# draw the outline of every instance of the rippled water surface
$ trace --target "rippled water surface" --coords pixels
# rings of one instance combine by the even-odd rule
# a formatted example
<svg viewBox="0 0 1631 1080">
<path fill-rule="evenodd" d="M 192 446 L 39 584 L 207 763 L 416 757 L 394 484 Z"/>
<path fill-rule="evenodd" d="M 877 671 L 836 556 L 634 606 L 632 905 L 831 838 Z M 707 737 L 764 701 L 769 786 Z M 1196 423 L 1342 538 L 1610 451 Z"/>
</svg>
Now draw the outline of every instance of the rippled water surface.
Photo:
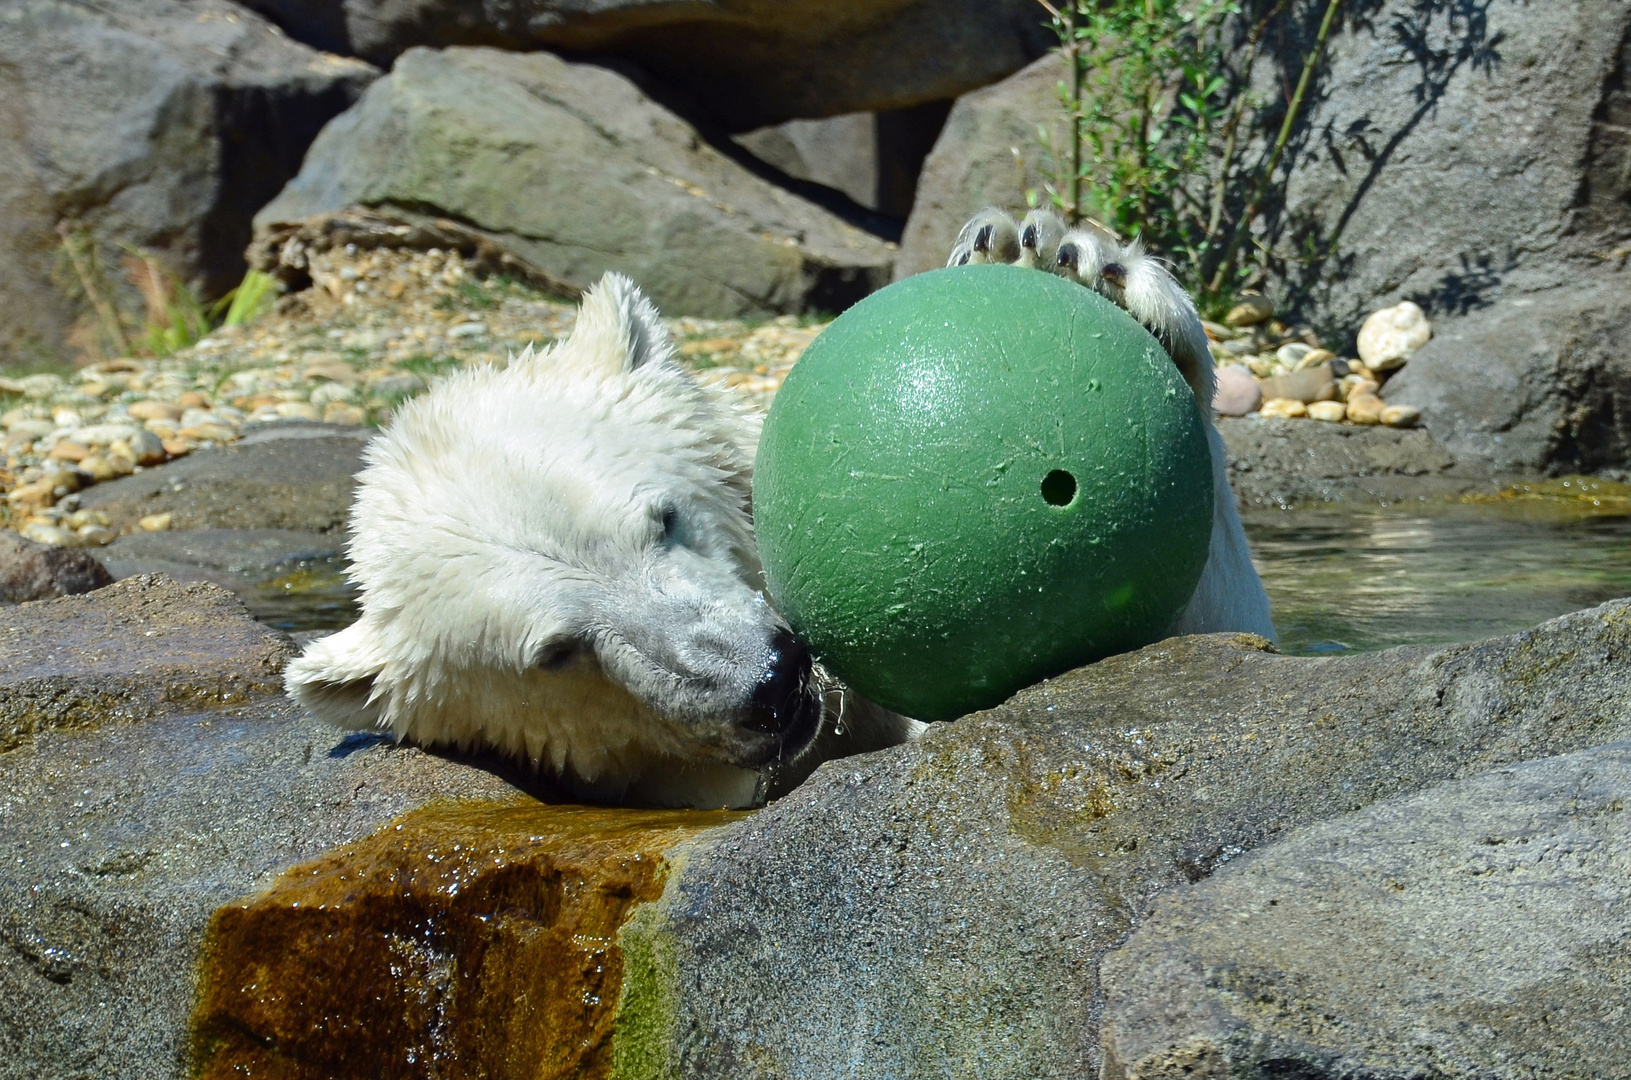
<svg viewBox="0 0 1631 1080">
<path fill-rule="evenodd" d="M 1592 500 L 1542 498 L 1469 504 L 1447 503 L 1390 507 L 1356 506 L 1249 511 L 1244 518 L 1257 563 L 1270 596 L 1284 652 L 1306 655 L 1480 639 L 1523 629 L 1550 618 L 1631 593 L 1631 499 Z M 286 568 L 241 594 L 257 618 L 288 631 L 341 628 L 356 618 L 355 594 L 338 563 L 325 560 Z"/>
<path fill-rule="evenodd" d="M 1464 505 L 1316 508 L 1253 511 L 1244 516 L 1254 555 L 1270 596 L 1283 651 L 1303 655 L 1376 650 L 1398 645 L 1465 641 L 1513 632 L 1559 615 L 1631 593 L 1631 515 L 1580 501 L 1541 499 Z"/>
<path fill-rule="evenodd" d="M 357 618 L 356 590 L 344 576 L 344 565 L 338 560 L 324 559 L 279 567 L 274 577 L 247 585 L 239 594 L 256 619 L 285 631 L 330 630 L 346 627 Z"/>
</svg>

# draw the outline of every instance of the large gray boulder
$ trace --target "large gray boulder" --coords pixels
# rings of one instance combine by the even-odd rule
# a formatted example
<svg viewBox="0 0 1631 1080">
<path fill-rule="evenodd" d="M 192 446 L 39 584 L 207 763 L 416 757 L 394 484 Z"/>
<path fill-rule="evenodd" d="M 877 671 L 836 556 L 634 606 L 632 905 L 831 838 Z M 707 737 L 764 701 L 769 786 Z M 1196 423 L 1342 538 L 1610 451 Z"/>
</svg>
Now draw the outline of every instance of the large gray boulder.
<svg viewBox="0 0 1631 1080">
<path fill-rule="evenodd" d="M 905 219 L 914 205 L 920 171 L 947 118 L 950 102 L 935 102 L 923 106 L 879 112 L 856 113 L 815 120 L 794 120 L 734 136 L 732 140 L 760 159 L 796 179 L 816 183 L 840 191 L 860 205 L 892 218 Z"/>
<path fill-rule="evenodd" d="M 980 208 L 993 205 L 1011 209 L 1025 206 L 1027 190 L 1043 191 L 1044 175 L 1037 125 L 1060 126 L 1061 109 L 1056 88 L 1067 69 L 1057 54 L 1049 54 L 999 83 L 965 95 L 956 102 L 924 164 L 895 267 L 896 280 L 944 265 L 962 225 Z"/>
<path fill-rule="evenodd" d="M 81 594 L 109 585 L 113 579 L 108 570 L 93 556 L 83 550 L 48 546 L 31 541 L 8 529 L 0 529 L 0 602 L 14 603 Z"/>
<path fill-rule="evenodd" d="M 476 228 L 550 275 L 582 288 L 610 269 L 630 274 L 666 313 L 729 316 L 841 309 L 889 280 L 894 247 L 758 176 L 709 145 L 691 125 L 645 96 L 629 79 L 603 67 L 569 62 L 547 53 L 517 55 L 483 47 L 442 50 L 410 49 L 356 107 L 330 124 L 314 144 L 300 173 L 255 220 L 264 227 L 358 204 L 447 216 Z"/>
<path fill-rule="evenodd" d="M 1460 458 L 1485 462 L 1496 469 L 1558 472 L 1592 472 L 1631 465 L 1631 357 L 1625 345 L 1631 338 L 1631 278 L 1585 270 L 1575 282 L 1529 292 L 1516 290 L 1469 314 L 1436 320 L 1434 337 L 1384 389 L 1386 400 L 1420 407 L 1428 432 Z"/>
<path fill-rule="evenodd" d="M 394 751 L 376 737 L 350 737 L 304 718 L 281 700 L 280 669 L 293 652 L 288 639 L 253 622 L 234 598 L 214 586 L 146 577 L 122 581 L 93 594 L 9 608 L 0 636 L 0 832 L 6 842 L 0 885 L 0 1078 L 178 1078 L 189 1073 L 196 972 L 216 909 L 267 884 L 281 869 L 379 829 L 402 812 L 444 798 L 512 796 L 514 786 L 485 770 L 450 763 L 418 751 Z"/>
<path fill-rule="evenodd" d="M 195 453 L 83 491 L 80 506 L 106 513 L 117 531 L 133 528 L 143 517 L 170 512 L 173 530 L 239 529 L 331 533 L 342 530 L 348 518 L 366 441 L 374 434 L 370 429 L 338 425 L 282 423 L 248 426 L 237 443 Z M 137 569 L 169 569 L 156 566 Z"/>
<path fill-rule="evenodd" d="M 1428 310 L 1437 335 L 1386 388 L 1387 400 L 1419 406 L 1433 439 L 1458 457 L 1494 470 L 1592 471 L 1631 463 L 1631 372 L 1622 343 L 1631 335 L 1631 283 L 1625 243 L 1631 236 L 1631 144 L 1628 140 L 1631 1 L 1540 5 L 1504 0 L 1470 6 L 1381 0 L 1340 16 L 1286 159 L 1284 201 L 1268 200 L 1269 242 L 1287 251 L 1335 245 L 1329 260 L 1292 260 L 1268 289 L 1291 313 L 1322 328 L 1335 347 L 1347 347 L 1370 311 L 1410 298 Z M 983 204 L 1020 205 L 1025 187 L 1039 187 L 1036 124 L 1060 122 L 1054 86 L 1063 71 L 1052 57 L 959 100 L 927 162 L 896 266 L 897 279 L 942 264 L 960 223 Z M 1317 22 L 1302 14 L 1269 30 L 1254 92 L 1272 103 L 1297 79 Z M 1242 160 L 1258 161 L 1259 143 Z M 1269 135 L 1279 118 L 1269 110 Z"/>
<path fill-rule="evenodd" d="M 1494 471 L 1476 458 L 1458 459 L 1425 430 L 1331 424 L 1304 419 L 1246 418 L 1218 418 L 1217 425 L 1228 455 L 1230 484 L 1238 500 L 1245 506 L 1282 507 L 1300 504 L 1354 501 L 1391 503 L 1424 499 L 1450 499 L 1473 492 L 1491 493 L 1519 477 Z"/>
<path fill-rule="evenodd" d="M 652 3 L 648 0 L 524 0 L 502 4 L 474 4 L 450 0 L 248 0 L 293 35 L 327 49 L 366 57 L 385 67 L 410 46 L 491 45 L 522 51 L 541 49 L 621 58 L 635 63 L 697 99 L 739 131 L 788 119 L 895 108 L 953 97 L 1017 70 L 1051 43 L 1034 0 L 697 0 L 685 3 Z"/>
<path fill-rule="evenodd" d="M 1584 752 L 1507 767 L 1298 830 L 1192 888 L 1171 890 L 1127 943 L 1100 966 L 1106 995 L 1103 1080 L 1182 1080 L 1199 1076 L 1294 1076 L 1308 1080 L 1390 1080 L 1411 1075 L 1466 1080 L 1547 1076 L 1624 1076 L 1631 1037 L 1631 873 L 1631 821 L 1625 806 L 1631 787 L 1631 742 Z"/>
<path fill-rule="evenodd" d="M 616 875 L 589 874 L 564 891 L 529 889 L 504 852 L 537 850 L 521 817 L 491 816 L 502 836 L 441 842 L 430 865 L 387 832 L 282 878 L 218 916 L 198 1022 L 220 1037 L 219 1065 L 256 1073 L 275 1064 L 292 1075 L 353 1075 L 369 1063 L 433 1051 L 456 1060 L 596 1061 L 613 1076 L 1092 1076 L 1100 1065 L 1098 961 L 1125 939 L 1150 900 L 1300 826 L 1493 767 L 1631 737 L 1631 680 L 1619 659 L 1631 645 L 1631 603 L 1619 602 L 1483 643 L 1321 659 L 1284 658 L 1249 637 L 1179 638 L 1034 686 L 999 708 L 936 727 L 916 744 L 824 765 L 801 789 L 744 820 L 703 832 L 648 833 L 652 818 L 604 816 L 603 829 L 625 822 L 643 838 L 623 866 L 665 863 L 663 888 L 581 934 L 602 954 L 534 966 L 530 992 L 515 981 L 559 896 L 619 895 Z M 515 1011 L 545 1012 L 547 999 L 568 1003 L 570 1036 L 541 1049 Z M 337 1030 L 325 1020 L 349 1008 L 367 1011 Z M 484 952 L 501 924 L 512 952 Z M 479 999 L 495 1003 L 482 1024 L 471 1011 Z M 367 986 L 361 1005 L 335 988 Z M 407 976 L 386 978 L 392 956 Z"/>
<path fill-rule="evenodd" d="M 1631 457 L 1631 370 L 1622 344 L 1631 333 L 1631 282 L 1622 245 L 1631 233 L 1631 144 L 1628 140 L 1631 1 L 1547 5 L 1501 0 L 1472 6 L 1389 0 L 1338 29 L 1302 128 L 1277 225 L 1281 244 L 1335 244 L 1336 256 L 1279 285 L 1317 323 L 1351 335 L 1369 311 L 1409 298 L 1424 306 L 1434 321 L 1436 337 L 1387 388 L 1387 400 L 1419 405 L 1429 432 L 1457 455 L 1476 457 L 1496 467 L 1577 471 L 1624 465 Z M 1289 37 L 1282 67 L 1289 73 L 1310 31 Z M 1282 75 L 1264 70 L 1264 90 Z"/>
<path fill-rule="evenodd" d="M 251 216 L 297 171 L 303 154 L 324 123 L 351 105 L 377 71 L 364 63 L 321 53 L 289 39 L 259 15 L 224 0 L 145 0 L 140 4 L 88 4 L 57 0 L 7 0 L 0 4 L 0 92 L 6 117 L 0 131 L 0 364 L 60 355 L 69 326 L 89 307 L 60 252 L 59 224 L 87 232 L 100 263 L 108 300 L 139 314 L 142 301 L 124 280 L 119 242 L 151 249 L 208 295 L 219 295 L 242 277 Z"/>
<path fill-rule="evenodd" d="M 1336 262 L 1309 268 L 1319 279 L 1304 303 L 1319 320 L 1355 332 L 1366 313 L 1402 299 L 1414 299 L 1436 317 L 1467 314 L 1539 289 L 1570 289 L 1631 232 L 1631 173 L 1623 125 L 1631 96 L 1624 80 L 1631 0 L 1539 5 L 1513 0 L 1460 5 L 1384 0 L 1346 14 L 1329 40 L 1326 63 L 1306 109 L 1287 182 L 1282 227 L 1337 246 Z M 1277 87 L 1287 74 L 1294 78 L 1315 26 L 1302 23 L 1266 37 L 1283 43 L 1276 63 L 1261 65 L 1261 89 Z M 1627 279 L 1612 273 L 1623 298 Z"/>
</svg>

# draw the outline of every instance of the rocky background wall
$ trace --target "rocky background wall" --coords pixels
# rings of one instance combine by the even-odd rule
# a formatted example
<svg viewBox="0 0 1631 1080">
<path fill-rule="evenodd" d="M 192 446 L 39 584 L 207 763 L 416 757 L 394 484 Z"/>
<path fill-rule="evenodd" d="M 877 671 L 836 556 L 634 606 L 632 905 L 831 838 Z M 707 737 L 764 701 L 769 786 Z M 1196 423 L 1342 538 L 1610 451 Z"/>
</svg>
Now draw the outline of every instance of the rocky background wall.
<svg viewBox="0 0 1631 1080">
<path fill-rule="evenodd" d="M 965 215 L 982 204 L 1019 205 L 1041 182 L 1035 124 L 1056 117 L 1058 68 L 1037 6 L 1024 0 L 879 0 L 783 4 L 744 0 L 683 4 L 539 0 L 518 4 L 161 0 L 130 3 L 6 0 L 0 8 L 0 75 L 9 105 L 0 135 L 0 362 L 15 369 L 108 350 L 97 329 L 108 309 L 142 306 L 123 264 L 140 248 L 212 298 L 237 283 L 252 230 L 361 204 L 464 224 L 554 280 L 579 287 L 613 265 L 634 274 L 668 313 L 719 317 L 836 311 L 892 279 L 938 265 Z M 1424 308 L 1436 337 L 1382 395 L 1419 410 L 1431 435 L 1455 455 L 1503 470 L 1591 471 L 1624 466 L 1631 449 L 1631 375 L 1621 354 L 1631 202 L 1624 129 L 1631 3 L 1529 5 L 1516 0 L 1355 0 L 1343 6 L 1258 238 L 1284 251 L 1316 243 L 1327 257 L 1283 264 L 1265 287 L 1286 322 L 1312 325 L 1341 353 L 1367 313 L 1408 298 Z M 1310 45 L 1317 10 L 1293 4 L 1269 29 L 1255 87 L 1270 129 Z M 67 256 L 76 239 L 94 284 Z"/>
<path fill-rule="evenodd" d="M 347 513 L 371 428 L 432 376 L 569 333 L 573 293 L 610 267 L 633 273 L 663 307 L 686 361 L 762 406 L 829 313 L 898 277 L 939 265 L 968 212 L 1039 185 L 1033 125 L 1056 112 L 1058 68 L 1032 0 L 251 0 L 0 0 L 0 376 L 7 518 L 0 553 L 0 1077 L 1100 1077 L 1104 1079 L 1630 1076 L 1631 818 L 1630 604 L 1619 600 L 1492 640 L 1323 657 L 1286 657 L 1245 636 L 1174 639 L 1048 681 L 897 750 L 826 764 L 799 790 L 754 815 L 563 808 L 540 777 L 481 755 L 449 755 L 325 727 L 284 700 L 279 676 L 297 644 L 265 624 L 339 579 Z M 1497 497 L 1513 474 L 1625 469 L 1631 456 L 1626 258 L 1631 257 L 1631 0 L 1348 0 L 1259 240 L 1335 244 L 1329 259 L 1286 269 L 1209 331 L 1224 363 L 1223 432 L 1244 503 Z M 105 354 L 103 310 L 143 304 L 127 261 L 146 254 L 214 298 L 256 265 L 289 289 L 275 311 L 160 360 Z M 1273 24 L 1258 94 L 1281 101 L 1309 44 L 1309 6 Z M 1562 496 L 1594 508 L 1631 490 L 1569 480 Z M 1391 407 L 1426 428 L 1375 426 Z M 353 609 L 335 586 L 330 626 Z"/>
</svg>

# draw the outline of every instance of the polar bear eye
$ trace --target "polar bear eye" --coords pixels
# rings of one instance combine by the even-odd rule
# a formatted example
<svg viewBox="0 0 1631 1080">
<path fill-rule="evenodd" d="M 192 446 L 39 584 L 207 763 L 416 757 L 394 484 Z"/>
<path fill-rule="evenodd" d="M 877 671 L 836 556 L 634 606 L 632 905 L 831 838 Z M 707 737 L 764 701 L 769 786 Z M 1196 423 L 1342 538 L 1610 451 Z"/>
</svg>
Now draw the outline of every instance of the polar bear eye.
<svg viewBox="0 0 1631 1080">
<path fill-rule="evenodd" d="M 678 511 L 672 507 L 667 507 L 662 511 L 660 519 L 661 527 L 661 541 L 666 542 L 676 542 L 680 525 Z"/>
<path fill-rule="evenodd" d="M 534 661 L 534 666 L 542 670 L 551 671 L 560 671 L 572 666 L 579 657 L 579 649 L 575 642 L 561 641 L 548 644 L 540 652 Z"/>
</svg>

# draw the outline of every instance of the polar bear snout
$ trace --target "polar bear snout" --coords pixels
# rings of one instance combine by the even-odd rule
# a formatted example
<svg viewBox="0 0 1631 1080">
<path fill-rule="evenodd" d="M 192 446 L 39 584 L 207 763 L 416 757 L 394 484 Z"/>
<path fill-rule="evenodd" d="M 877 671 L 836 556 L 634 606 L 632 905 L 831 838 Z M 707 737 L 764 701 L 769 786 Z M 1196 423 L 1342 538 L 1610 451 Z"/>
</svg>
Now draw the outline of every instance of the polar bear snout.
<svg viewBox="0 0 1631 1080">
<path fill-rule="evenodd" d="M 773 738 L 778 757 L 793 758 L 806 747 L 815 736 L 822 716 L 822 697 L 814 681 L 812 660 L 808 647 L 786 629 L 777 632 L 771 644 L 770 662 L 757 684 L 748 706 L 748 717 L 744 726 Z"/>
</svg>

